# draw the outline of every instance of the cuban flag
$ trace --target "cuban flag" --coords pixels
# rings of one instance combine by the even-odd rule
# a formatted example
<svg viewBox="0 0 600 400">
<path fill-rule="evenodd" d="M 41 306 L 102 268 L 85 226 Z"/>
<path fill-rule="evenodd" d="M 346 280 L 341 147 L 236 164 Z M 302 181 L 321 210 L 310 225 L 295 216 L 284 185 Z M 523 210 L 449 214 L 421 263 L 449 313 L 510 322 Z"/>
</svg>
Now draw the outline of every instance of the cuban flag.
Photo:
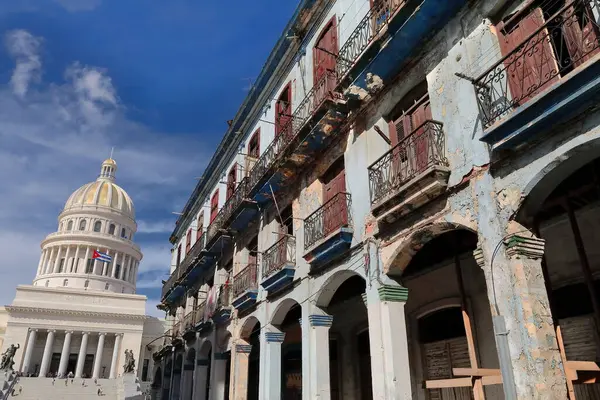
<svg viewBox="0 0 600 400">
<path fill-rule="evenodd" d="M 92 259 L 96 259 L 102 262 L 109 263 L 112 261 L 112 257 L 107 254 L 94 250 L 93 254 Z"/>
</svg>

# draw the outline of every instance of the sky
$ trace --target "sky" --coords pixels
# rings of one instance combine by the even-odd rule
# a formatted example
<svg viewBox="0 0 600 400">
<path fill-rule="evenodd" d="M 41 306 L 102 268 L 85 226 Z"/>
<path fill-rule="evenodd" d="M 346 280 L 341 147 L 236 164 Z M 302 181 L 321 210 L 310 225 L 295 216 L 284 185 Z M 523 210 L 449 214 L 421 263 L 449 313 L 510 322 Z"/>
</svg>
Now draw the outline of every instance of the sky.
<svg viewBox="0 0 600 400">
<path fill-rule="evenodd" d="M 109 156 L 112 146 L 118 164 L 117 183 L 127 191 L 135 203 L 138 232 L 135 239 L 144 254 L 138 277 L 138 293 L 148 296 L 147 310 L 150 315 L 163 316 L 155 307 L 160 297 L 161 280 L 168 277 L 170 258 L 169 237 L 177 217 L 173 213 L 181 210 L 227 128 L 226 120 L 232 119 L 297 5 L 297 0 L 256 0 L 252 2 L 210 0 L 0 0 L 0 180 L 0 304 L 7 305 L 12 302 L 17 284 L 31 284 L 39 262 L 41 242 L 46 235 L 57 230 L 57 218 L 70 194 L 82 185 L 95 179 L 99 173 L 101 161 Z"/>
</svg>

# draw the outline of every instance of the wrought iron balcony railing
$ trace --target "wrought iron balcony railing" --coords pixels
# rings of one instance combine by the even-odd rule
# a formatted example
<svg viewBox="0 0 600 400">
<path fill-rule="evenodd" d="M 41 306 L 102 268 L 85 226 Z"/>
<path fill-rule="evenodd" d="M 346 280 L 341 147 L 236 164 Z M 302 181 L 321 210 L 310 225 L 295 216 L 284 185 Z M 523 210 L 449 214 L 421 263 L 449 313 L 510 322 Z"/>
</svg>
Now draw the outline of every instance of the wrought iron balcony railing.
<svg viewBox="0 0 600 400">
<path fill-rule="evenodd" d="M 194 311 L 189 311 L 185 316 L 183 320 L 183 330 L 186 331 L 193 328 L 194 324 L 194 318 L 195 316 Z"/>
<path fill-rule="evenodd" d="M 341 98 L 341 94 L 334 91 L 337 84 L 337 80 L 334 71 L 328 71 L 312 88 L 296 108 L 289 119 L 288 123 L 283 127 L 280 134 L 276 136 L 259 159 L 255 164 L 250 174 L 248 185 L 249 190 L 253 189 L 258 184 L 268 171 L 279 159 L 288 146 L 303 128 L 307 122 L 322 105 L 326 100 L 330 99 Z"/>
<path fill-rule="evenodd" d="M 549 18 L 512 51 L 473 81 L 484 128 L 487 128 L 510 113 L 513 109 L 526 103 L 556 81 L 574 70 L 600 50 L 600 29 L 593 13 L 598 11 L 597 0 L 576 0 L 570 2 Z M 543 19 L 541 11 L 534 8 L 532 12 L 537 10 L 540 15 L 535 19 Z"/>
<path fill-rule="evenodd" d="M 174 272 L 173 274 L 171 274 L 167 280 L 163 285 L 161 294 L 161 298 L 165 299 L 164 298 L 171 290 L 175 285 L 175 284 L 178 279 L 178 278 Z"/>
<path fill-rule="evenodd" d="M 201 322 L 204 321 L 204 317 L 206 305 L 206 301 L 202 301 L 200 304 L 195 307 L 193 312 L 194 314 L 194 325 L 196 325 Z"/>
<path fill-rule="evenodd" d="M 172 331 L 173 333 L 172 337 L 175 338 L 180 337 L 182 333 L 182 321 L 178 321 L 178 322 L 174 324 Z"/>
<path fill-rule="evenodd" d="M 286 265 L 291 263 L 295 265 L 296 245 L 295 236 L 284 235 L 272 246 L 263 254 L 262 261 L 263 268 L 262 273 L 263 279 L 282 269 Z"/>
<path fill-rule="evenodd" d="M 218 231 L 227 228 L 226 223 L 247 196 L 248 186 L 248 178 L 244 177 L 231 196 L 226 202 L 208 228 L 208 241 L 212 240 Z"/>
<path fill-rule="evenodd" d="M 258 290 L 257 269 L 257 264 L 249 264 L 233 278 L 233 298 L 238 297 L 247 291 L 254 290 Z"/>
<path fill-rule="evenodd" d="M 369 184 L 371 204 L 375 205 L 396 191 L 406 183 L 434 165 L 447 166 L 448 162 L 445 156 L 445 137 L 442 123 L 431 120 L 427 120 L 376 161 L 368 168 L 369 178 Z"/>
<path fill-rule="evenodd" d="M 176 268 L 165 283 L 162 288 L 162 299 L 167 294 L 188 271 L 192 265 L 194 261 L 198 256 L 205 246 L 206 232 L 202 232 L 201 236 L 197 239 L 195 243 L 190 250 L 186 255 L 184 259 Z"/>
<path fill-rule="evenodd" d="M 231 304 L 231 287 L 229 284 L 225 284 L 221 286 L 219 294 L 217 300 L 217 309 L 228 308 Z"/>
<path fill-rule="evenodd" d="M 336 73 L 339 80 L 343 79 L 362 54 L 369 46 L 383 29 L 397 10 L 406 4 L 406 0 L 375 0 L 367 13 L 359 23 L 342 47 L 339 52 L 336 64 Z"/>
<path fill-rule="evenodd" d="M 351 207 L 351 194 L 344 192 L 340 192 L 335 195 L 329 200 L 304 220 L 304 246 L 306 250 L 338 229 L 352 226 Z"/>
</svg>

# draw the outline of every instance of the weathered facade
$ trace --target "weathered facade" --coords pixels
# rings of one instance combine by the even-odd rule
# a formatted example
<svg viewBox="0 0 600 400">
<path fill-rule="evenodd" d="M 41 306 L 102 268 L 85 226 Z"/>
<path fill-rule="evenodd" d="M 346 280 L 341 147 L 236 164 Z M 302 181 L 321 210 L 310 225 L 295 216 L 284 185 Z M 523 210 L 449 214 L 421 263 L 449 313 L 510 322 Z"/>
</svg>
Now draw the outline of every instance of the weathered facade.
<svg viewBox="0 0 600 400">
<path fill-rule="evenodd" d="M 503 399 L 600 399 L 598 376 L 600 306 L 596 279 L 600 270 L 594 238 L 598 231 L 600 116 L 596 109 L 600 52 L 599 9 L 595 0 L 475 0 L 374 0 L 302 1 L 191 196 L 173 232 L 172 274 L 163 289 L 162 307 L 173 315 L 173 327 L 155 358 L 154 397 L 165 399 Z"/>
</svg>

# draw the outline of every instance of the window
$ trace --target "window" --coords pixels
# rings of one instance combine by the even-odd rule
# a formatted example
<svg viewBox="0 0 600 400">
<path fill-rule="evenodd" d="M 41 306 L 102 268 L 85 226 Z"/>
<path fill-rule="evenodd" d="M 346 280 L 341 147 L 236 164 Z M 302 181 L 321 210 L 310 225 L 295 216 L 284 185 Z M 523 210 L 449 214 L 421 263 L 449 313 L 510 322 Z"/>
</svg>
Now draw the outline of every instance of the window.
<svg viewBox="0 0 600 400">
<path fill-rule="evenodd" d="M 79 223 L 79 229 L 80 231 L 84 231 L 86 228 L 86 220 L 81 220 Z"/>
<path fill-rule="evenodd" d="M 338 51 L 337 28 L 337 20 L 335 15 L 322 31 L 313 49 L 313 76 L 315 86 L 329 71 L 335 71 Z M 335 85 L 335 80 L 330 81 Z"/>
<path fill-rule="evenodd" d="M 235 191 L 237 183 L 237 163 L 232 166 L 232 167 L 228 175 L 227 180 L 227 187 L 226 196 L 227 200 L 232 196 Z"/>
<path fill-rule="evenodd" d="M 85 273 L 88 274 L 89 274 L 93 273 L 94 263 L 95 260 L 90 258 L 90 259 L 87 260 L 86 269 Z"/>
<path fill-rule="evenodd" d="M 248 146 L 248 156 L 258 159 L 260 156 L 260 129 L 258 129 L 253 135 L 250 140 Z"/>
<path fill-rule="evenodd" d="M 281 218 L 277 218 L 280 225 L 280 235 L 293 235 L 293 215 L 292 208 L 293 207 L 289 206 L 281 211 Z"/>
<path fill-rule="evenodd" d="M 122 228 L 121 232 L 121 236 L 122 238 L 126 238 L 126 229 L 124 228 Z"/>
<path fill-rule="evenodd" d="M 289 82 L 281 93 L 276 103 L 275 112 L 275 135 L 278 136 L 286 130 L 287 131 L 292 112 L 291 107 L 292 107 L 291 103 L 292 97 L 291 86 Z"/>
<path fill-rule="evenodd" d="M 68 223 L 67 228 L 68 231 L 72 231 L 73 229 L 73 222 L 71 219 Z"/>
<path fill-rule="evenodd" d="M 88 288 L 89 286 L 89 280 L 86 280 L 84 283 L 84 288 Z"/>
<path fill-rule="evenodd" d="M 64 279 L 63 282 L 63 287 L 66 287 L 68 284 L 68 279 Z"/>
<path fill-rule="evenodd" d="M 211 212 L 210 217 L 210 223 L 212 223 L 216 217 L 218 213 L 219 199 L 219 190 L 217 189 L 213 195 L 211 199 L 211 203 L 210 208 Z"/>
<path fill-rule="evenodd" d="M 115 233 L 116 226 L 114 224 L 110 224 L 109 227 L 109 231 L 107 232 L 111 235 L 114 235 Z"/>
<path fill-rule="evenodd" d="M 148 379 L 148 373 L 149 363 L 149 359 L 145 359 L 143 360 L 142 375 L 142 381 L 147 381 Z"/>
<path fill-rule="evenodd" d="M 59 268 L 58 272 L 60 273 L 64 272 L 65 264 L 65 258 L 61 258 L 59 262 Z"/>
<path fill-rule="evenodd" d="M 110 286 L 109 282 L 108 284 L 107 282 L 105 285 L 105 290 L 109 290 Z"/>
<path fill-rule="evenodd" d="M 71 258 L 71 263 L 69 272 L 76 272 L 76 261 L 78 261 L 78 259 L 73 258 L 72 260 Z"/>
<path fill-rule="evenodd" d="M 49 280 L 46 280 L 45 285 L 45 287 L 48 287 L 49 285 Z"/>
<path fill-rule="evenodd" d="M 186 236 L 186 254 L 189 253 L 189 252 L 191 248 L 191 240 L 192 230 L 193 229 L 189 228 L 187 233 Z"/>
<path fill-rule="evenodd" d="M 101 221 L 96 221 L 94 224 L 94 229 L 93 227 L 94 232 L 101 232 L 102 225 Z"/>
<path fill-rule="evenodd" d="M 121 264 L 117 264 L 117 266 L 115 268 L 115 278 L 119 279 L 119 275 L 121 274 Z"/>
<path fill-rule="evenodd" d="M 177 267 L 179 267 L 181 259 L 181 245 L 180 243 L 177 249 L 176 268 Z"/>
<path fill-rule="evenodd" d="M 201 238 L 203 231 L 204 214 L 205 213 L 201 212 L 198 217 L 197 222 L 197 229 L 196 240 L 198 240 Z"/>
</svg>

